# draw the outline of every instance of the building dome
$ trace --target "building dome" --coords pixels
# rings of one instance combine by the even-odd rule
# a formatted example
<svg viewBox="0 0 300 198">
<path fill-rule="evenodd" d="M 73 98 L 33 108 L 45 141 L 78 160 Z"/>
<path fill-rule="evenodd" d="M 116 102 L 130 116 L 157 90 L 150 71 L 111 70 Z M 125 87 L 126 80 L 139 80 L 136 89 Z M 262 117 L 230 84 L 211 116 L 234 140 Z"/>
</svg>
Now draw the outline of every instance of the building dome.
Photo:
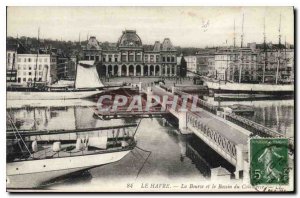
<svg viewBox="0 0 300 198">
<path fill-rule="evenodd" d="M 142 47 L 142 42 L 139 36 L 137 35 L 135 30 L 125 30 L 120 38 L 118 42 L 118 46 L 121 47 Z"/>
</svg>

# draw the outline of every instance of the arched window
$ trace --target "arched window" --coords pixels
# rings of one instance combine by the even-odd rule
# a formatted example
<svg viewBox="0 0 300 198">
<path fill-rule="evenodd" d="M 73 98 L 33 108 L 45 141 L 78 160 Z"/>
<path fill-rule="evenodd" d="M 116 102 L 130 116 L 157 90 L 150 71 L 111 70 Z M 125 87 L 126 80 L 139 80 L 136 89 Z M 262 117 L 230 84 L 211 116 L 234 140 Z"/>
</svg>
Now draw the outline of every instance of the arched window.
<svg viewBox="0 0 300 198">
<path fill-rule="evenodd" d="M 173 55 L 171 58 L 171 62 L 175 62 L 175 57 Z"/>
<path fill-rule="evenodd" d="M 167 56 L 167 62 L 170 62 L 170 56 Z"/>
</svg>

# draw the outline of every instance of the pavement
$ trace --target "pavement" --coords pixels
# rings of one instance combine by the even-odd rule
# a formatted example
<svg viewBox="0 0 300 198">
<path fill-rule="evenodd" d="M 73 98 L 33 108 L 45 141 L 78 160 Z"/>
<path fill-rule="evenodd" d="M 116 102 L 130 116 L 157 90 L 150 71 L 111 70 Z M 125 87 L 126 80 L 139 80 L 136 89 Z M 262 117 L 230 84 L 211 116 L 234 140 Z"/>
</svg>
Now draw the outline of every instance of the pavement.
<svg viewBox="0 0 300 198">
<path fill-rule="evenodd" d="M 198 116 L 202 123 L 206 125 L 211 129 L 219 133 L 226 138 L 231 141 L 237 144 L 242 144 L 246 145 L 249 138 L 246 134 L 242 132 L 238 129 L 225 122 L 222 121 L 216 118 L 210 113 L 204 110 L 202 110 L 199 112 L 194 113 Z"/>
</svg>

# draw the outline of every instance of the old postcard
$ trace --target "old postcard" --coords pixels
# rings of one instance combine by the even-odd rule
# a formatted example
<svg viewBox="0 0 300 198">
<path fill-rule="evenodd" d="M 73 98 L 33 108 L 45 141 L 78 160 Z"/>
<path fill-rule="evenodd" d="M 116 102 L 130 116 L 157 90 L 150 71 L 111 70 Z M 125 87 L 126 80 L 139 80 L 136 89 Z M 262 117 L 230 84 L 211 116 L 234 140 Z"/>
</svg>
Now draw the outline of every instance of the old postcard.
<svg viewBox="0 0 300 198">
<path fill-rule="evenodd" d="M 294 93 L 295 70 L 294 49 L 294 7 L 288 7 L 20 7 L 8 6 L 7 11 L 6 65 L 6 185 L 7 191 L 94 192 L 293 192 L 295 187 Z"/>
</svg>

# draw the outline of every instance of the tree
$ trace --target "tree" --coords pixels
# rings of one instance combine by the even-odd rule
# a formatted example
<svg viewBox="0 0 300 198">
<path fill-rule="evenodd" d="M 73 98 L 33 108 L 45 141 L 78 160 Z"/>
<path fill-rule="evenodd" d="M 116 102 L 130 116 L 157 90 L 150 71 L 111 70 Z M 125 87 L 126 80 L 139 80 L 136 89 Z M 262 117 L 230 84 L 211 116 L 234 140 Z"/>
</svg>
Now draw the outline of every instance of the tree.
<svg viewBox="0 0 300 198">
<path fill-rule="evenodd" d="M 101 77 L 105 77 L 106 73 L 106 70 L 105 65 L 102 64 L 102 61 L 98 61 L 100 62 L 96 62 L 96 66 L 97 72 L 100 78 Z"/>
<path fill-rule="evenodd" d="M 187 71 L 187 64 L 186 59 L 185 61 L 183 54 L 181 57 L 180 67 L 179 72 L 180 70 L 179 76 L 182 77 L 186 77 Z"/>
</svg>

